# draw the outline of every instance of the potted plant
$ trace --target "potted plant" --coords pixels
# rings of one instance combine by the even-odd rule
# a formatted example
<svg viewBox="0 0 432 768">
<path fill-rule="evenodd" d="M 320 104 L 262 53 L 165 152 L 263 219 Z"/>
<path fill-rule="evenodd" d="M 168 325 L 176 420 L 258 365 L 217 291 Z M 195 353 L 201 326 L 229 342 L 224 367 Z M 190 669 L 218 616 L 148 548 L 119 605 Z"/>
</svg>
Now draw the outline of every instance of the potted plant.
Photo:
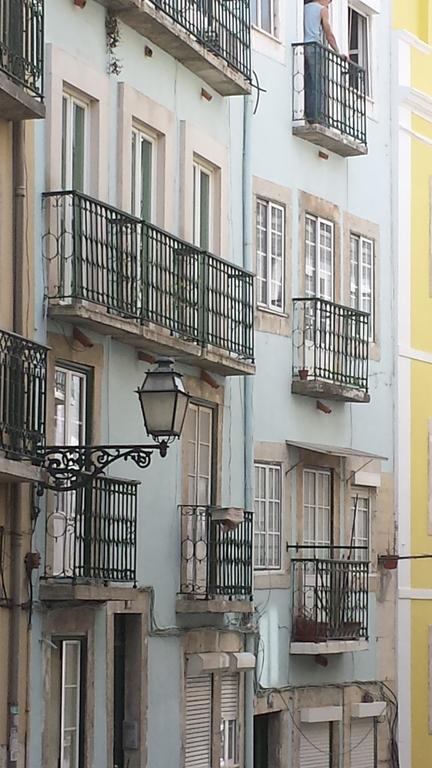
<svg viewBox="0 0 432 768">
<path fill-rule="evenodd" d="M 298 373 L 300 380 L 307 380 L 308 376 L 308 368 L 304 367 L 298 369 Z"/>
</svg>

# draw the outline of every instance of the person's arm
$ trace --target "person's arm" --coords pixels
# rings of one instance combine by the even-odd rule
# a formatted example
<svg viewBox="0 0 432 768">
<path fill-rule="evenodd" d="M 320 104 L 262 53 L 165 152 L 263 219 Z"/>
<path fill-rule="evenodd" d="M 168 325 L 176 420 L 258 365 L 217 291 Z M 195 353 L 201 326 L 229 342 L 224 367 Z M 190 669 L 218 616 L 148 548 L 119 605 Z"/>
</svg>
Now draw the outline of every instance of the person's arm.
<svg viewBox="0 0 432 768">
<path fill-rule="evenodd" d="M 335 52 L 339 54 L 340 52 L 337 44 L 336 39 L 332 30 L 329 17 L 329 12 L 327 7 L 324 7 L 321 12 L 321 19 L 322 25 L 326 39 L 328 43 Z"/>
</svg>

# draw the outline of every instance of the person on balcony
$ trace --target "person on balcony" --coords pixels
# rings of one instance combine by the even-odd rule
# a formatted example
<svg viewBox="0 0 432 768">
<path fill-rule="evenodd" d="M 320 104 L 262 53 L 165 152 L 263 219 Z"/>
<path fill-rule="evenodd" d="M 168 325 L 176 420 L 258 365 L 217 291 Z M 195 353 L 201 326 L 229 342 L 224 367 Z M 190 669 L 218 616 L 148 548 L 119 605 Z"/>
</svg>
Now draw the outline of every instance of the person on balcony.
<svg viewBox="0 0 432 768">
<path fill-rule="evenodd" d="M 336 54 L 340 54 L 336 39 L 331 27 L 328 8 L 333 0 L 304 0 L 304 31 L 305 81 L 305 115 L 308 122 L 315 123 L 321 122 L 326 113 L 326 109 L 328 102 L 328 92 L 327 83 L 330 75 L 329 68 L 326 64 L 326 58 L 322 47 L 326 41 Z"/>
</svg>

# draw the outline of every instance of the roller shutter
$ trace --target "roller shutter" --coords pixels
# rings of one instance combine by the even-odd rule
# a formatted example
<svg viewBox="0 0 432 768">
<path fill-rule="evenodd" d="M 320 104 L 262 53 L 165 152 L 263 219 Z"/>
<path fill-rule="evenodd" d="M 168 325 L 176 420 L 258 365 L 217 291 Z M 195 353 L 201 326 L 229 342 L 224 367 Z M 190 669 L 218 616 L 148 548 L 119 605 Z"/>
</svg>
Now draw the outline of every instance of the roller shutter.
<svg viewBox="0 0 432 768">
<path fill-rule="evenodd" d="M 350 744 L 350 756 L 351 754 L 350 768 L 376 768 L 375 751 L 375 724 L 373 718 L 364 718 L 351 721 Z"/>
<path fill-rule="evenodd" d="M 239 706 L 239 674 L 224 674 L 221 678 L 221 716 L 222 720 L 235 720 L 238 718 Z"/>
<path fill-rule="evenodd" d="M 330 726 L 328 722 L 310 723 L 301 722 L 301 729 L 302 732 L 300 746 L 300 768 L 330 768 Z"/>
<path fill-rule="evenodd" d="M 186 678 L 186 732 L 185 755 L 185 768 L 211 768 L 211 713 L 212 679 L 210 674 Z"/>
</svg>

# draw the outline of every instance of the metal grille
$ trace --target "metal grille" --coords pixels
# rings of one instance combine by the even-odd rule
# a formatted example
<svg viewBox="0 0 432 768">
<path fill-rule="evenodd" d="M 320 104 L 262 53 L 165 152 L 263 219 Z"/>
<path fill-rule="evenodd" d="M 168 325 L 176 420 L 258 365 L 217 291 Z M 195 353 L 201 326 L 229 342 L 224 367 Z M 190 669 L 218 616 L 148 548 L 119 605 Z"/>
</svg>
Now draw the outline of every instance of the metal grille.
<svg viewBox="0 0 432 768">
<path fill-rule="evenodd" d="M 192 0 L 153 0 L 156 7 L 166 13 L 191 34 L 210 51 L 221 57 L 232 67 L 251 80 L 251 53 L 249 0 Z"/>
<path fill-rule="evenodd" d="M 355 560 L 357 549 L 363 549 L 367 558 L 367 548 L 349 548 L 344 559 L 344 549 L 329 548 L 329 558 L 317 557 L 308 557 L 292 560 L 293 574 L 293 621 L 292 640 L 298 642 L 319 642 L 329 640 L 351 640 L 368 639 L 368 591 L 369 561 Z"/>
<path fill-rule="evenodd" d="M 46 381 L 47 365 L 47 349 L 39 344 L 12 333 L 0 329 L 0 448 L 12 456 L 35 456 L 37 448 L 43 446 L 45 441 Z"/>
<path fill-rule="evenodd" d="M 137 482 L 98 477 L 80 490 L 55 494 L 53 512 L 48 515 L 46 526 L 46 554 L 45 577 L 84 579 L 94 579 L 112 582 L 136 582 L 136 533 L 137 511 Z"/>
<path fill-rule="evenodd" d="M 43 95 L 44 7 L 44 0 L 0 0 L 0 70 L 4 71 L 8 76 L 26 89 L 31 94 L 41 99 Z"/>
<path fill-rule="evenodd" d="M 49 298 L 64 302 L 80 299 L 101 305 L 111 313 L 143 323 L 152 322 L 167 328 L 180 337 L 204 346 L 212 344 L 244 359 L 254 359 L 253 274 L 214 256 L 158 228 L 108 205 L 76 192 L 55 192 L 43 196 L 48 220 L 42 243 L 49 273 Z"/>
<path fill-rule="evenodd" d="M 293 44 L 293 119 L 295 124 L 307 122 L 336 130 L 342 135 L 366 145 L 366 74 L 364 69 L 319 43 Z"/>
<path fill-rule="evenodd" d="M 320 298 L 295 298 L 293 302 L 293 377 L 303 377 L 310 379 L 323 379 L 368 391 L 369 327 L 369 313 L 336 304 Z"/>
<path fill-rule="evenodd" d="M 213 520 L 212 513 L 216 508 L 200 506 L 180 506 L 182 534 L 181 551 L 181 576 L 180 593 L 192 595 L 199 598 L 210 599 L 220 595 L 233 599 L 252 599 L 252 513 L 245 511 L 243 521 L 231 530 L 220 520 Z"/>
</svg>

